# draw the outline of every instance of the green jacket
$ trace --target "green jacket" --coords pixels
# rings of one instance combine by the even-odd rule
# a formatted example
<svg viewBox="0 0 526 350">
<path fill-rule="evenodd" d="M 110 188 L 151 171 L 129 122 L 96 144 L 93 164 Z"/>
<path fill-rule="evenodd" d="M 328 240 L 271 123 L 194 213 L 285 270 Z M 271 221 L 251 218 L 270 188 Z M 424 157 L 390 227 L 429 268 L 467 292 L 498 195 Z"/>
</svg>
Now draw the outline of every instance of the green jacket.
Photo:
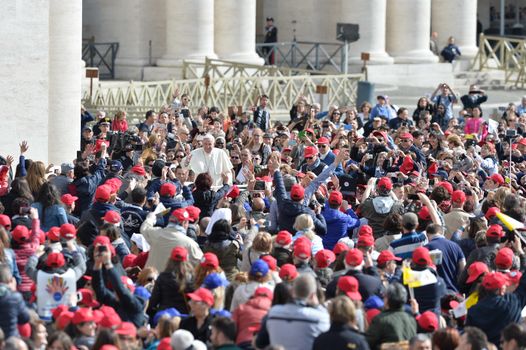
<svg viewBox="0 0 526 350">
<path fill-rule="evenodd" d="M 388 342 L 396 342 L 404 340 L 409 340 L 417 334 L 417 326 L 415 318 L 401 309 L 399 310 L 391 310 L 383 311 L 373 319 L 366 333 L 366 337 L 371 349 L 380 349 L 381 344 Z"/>
</svg>

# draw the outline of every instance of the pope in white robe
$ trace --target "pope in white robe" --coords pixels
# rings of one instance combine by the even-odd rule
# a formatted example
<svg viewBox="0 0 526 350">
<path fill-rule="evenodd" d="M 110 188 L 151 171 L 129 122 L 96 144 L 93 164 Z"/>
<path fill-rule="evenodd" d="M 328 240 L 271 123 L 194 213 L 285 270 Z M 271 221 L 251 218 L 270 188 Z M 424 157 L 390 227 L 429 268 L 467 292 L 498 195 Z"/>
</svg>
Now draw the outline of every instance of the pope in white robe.
<svg viewBox="0 0 526 350">
<path fill-rule="evenodd" d="M 204 147 L 193 150 L 187 158 L 186 163 L 189 164 L 189 168 L 197 175 L 201 173 L 208 173 L 211 177 L 213 181 L 212 186 L 222 186 L 223 182 L 221 174 L 226 173 L 229 179 L 227 184 L 232 184 L 232 170 L 233 166 L 227 154 L 222 150 L 214 147 L 214 143 L 215 141 L 213 136 L 209 134 L 204 136 L 202 143 Z"/>
</svg>

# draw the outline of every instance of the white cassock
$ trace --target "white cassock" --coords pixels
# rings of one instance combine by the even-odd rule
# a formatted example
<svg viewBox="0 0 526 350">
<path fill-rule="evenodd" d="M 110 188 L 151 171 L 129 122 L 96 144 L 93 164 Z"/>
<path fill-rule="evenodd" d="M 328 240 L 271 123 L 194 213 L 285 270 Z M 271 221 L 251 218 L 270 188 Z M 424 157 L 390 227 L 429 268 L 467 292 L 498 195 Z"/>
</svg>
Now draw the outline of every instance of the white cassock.
<svg viewBox="0 0 526 350">
<path fill-rule="evenodd" d="M 232 184 L 232 171 L 233 166 L 230 161 L 227 154 L 222 150 L 217 148 L 213 148 L 209 155 L 206 153 L 202 147 L 191 152 L 191 158 L 189 168 L 197 175 L 201 173 L 208 173 L 212 178 L 213 182 L 212 186 L 222 186 L 223 184 L 221 174 L 227 172 L 229 177 L 228 183 Z"/>
</svg>

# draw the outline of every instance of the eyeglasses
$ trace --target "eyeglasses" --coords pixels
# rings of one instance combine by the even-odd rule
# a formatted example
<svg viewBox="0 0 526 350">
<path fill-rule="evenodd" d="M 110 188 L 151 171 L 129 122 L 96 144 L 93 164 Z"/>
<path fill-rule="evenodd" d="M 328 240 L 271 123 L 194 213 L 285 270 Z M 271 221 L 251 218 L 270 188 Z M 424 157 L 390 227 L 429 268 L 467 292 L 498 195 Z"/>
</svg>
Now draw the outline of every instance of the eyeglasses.
<svg viewBox="0 0 526 350">
<path fill-rule="evenodd" d="M 409 139 L 402 139 L 401 142 L 406 142 L 404 143 L 411 142 L 411 140 Z"/>
<path fill-rule="evenodd" d="M 311 160 L 315 157 L 305 157 L 306 160 Z"/>
<path fill-rule="evenodd" d="M 236 156 L 231 156 L 231 159 L 240 159 L 240 157 Z"/>
<path fill-rule="evenodd" d="M 341 113 L 333 113 L 333 115 L 341 115 Z"/>
<path fill-rule="evenodd" d="M 322 144 L 318 146 L 321 148 L 325 148 L 329 146 L 328 145 Z"/>
<path fill-rule="evenodd" d="M 151 276 L 146 279 L 148 282 L 152 282 L 156 280 L 156 278 L 152 276 Z"/>
<path fill-rule="evenodd" d="M 256 161 L 257 160 L 261 160 L 261 158 L 257 157 L 255 157 L 252 159 Z"/>
<path fill-rule="evenodd" d="M 176 155 L 175 158 L 180 158 L 180 159 L 184 158 L 184 155 Z"/>
</svg>

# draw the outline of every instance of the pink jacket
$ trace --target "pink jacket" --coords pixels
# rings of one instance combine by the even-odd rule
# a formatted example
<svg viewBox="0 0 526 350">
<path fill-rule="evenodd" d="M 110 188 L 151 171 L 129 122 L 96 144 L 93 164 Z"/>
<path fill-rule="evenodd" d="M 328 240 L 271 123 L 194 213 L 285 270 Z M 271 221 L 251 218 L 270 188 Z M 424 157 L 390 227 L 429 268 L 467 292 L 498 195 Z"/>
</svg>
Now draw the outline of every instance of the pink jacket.
<svg viewBox="0 0 526 350">
<path fill-rule="evenodd" d="M 7 194 L 9 187 L 8 181 L 8 177 L 9 167 L 5 165 L 4 165 L 0 167 L 0 196 L 3 196 Z"/>
<path fill-rule="evenodd" d="M 40 230 L 40 223 L 38 219 L 32 219 L 32 228 L 30 232 L 30 239 L 26 242 L 22 244 L 18 245 L 18 248 L 13 248 L 16 257 L 16 261 L 22 280 L 22 281 L 18 286 L 18 292 L 30 292 L 33 282 L 30 277 L 26 276 L 25 267 L 29 258 L 34 255 L 40 244 L 39 236 Z"/>
<path fill-rule="evenodd" d="M 128 124 L 126 120 L 120 120 L 114 119 L 112 123 L 111 128 L 113 131 L 118 132 L 118 131 L 123 132 L 127 131 L 128 127 Z"/>
</svg>

